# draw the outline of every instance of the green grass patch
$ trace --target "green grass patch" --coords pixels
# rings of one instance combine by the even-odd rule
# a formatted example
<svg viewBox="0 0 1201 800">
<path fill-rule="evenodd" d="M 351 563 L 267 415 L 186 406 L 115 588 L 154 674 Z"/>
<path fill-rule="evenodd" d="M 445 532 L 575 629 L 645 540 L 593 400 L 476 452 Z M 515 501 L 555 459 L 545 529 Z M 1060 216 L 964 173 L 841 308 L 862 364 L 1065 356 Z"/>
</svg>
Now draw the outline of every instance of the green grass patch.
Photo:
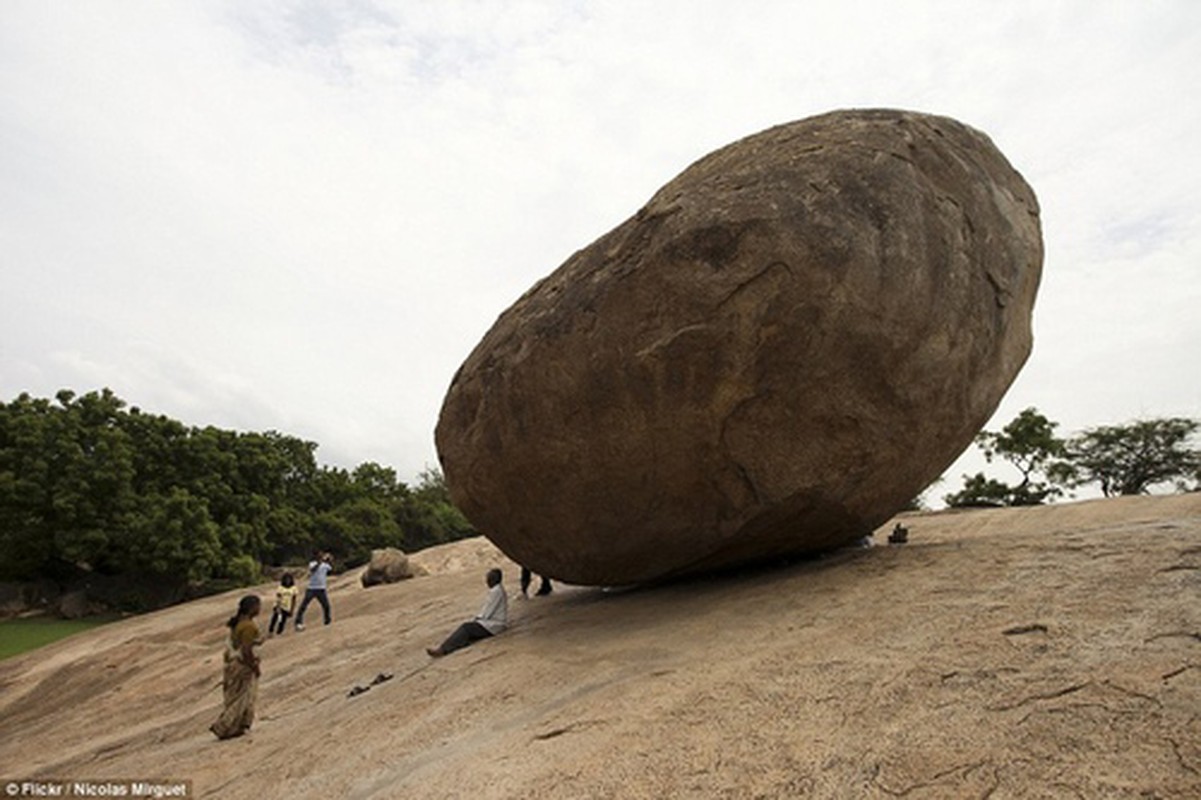
<svg viewBox="0 0 1201 800">
<path fill-rule="evenodd" d="M 117 617 L 98 617 L 79 620 L 33 617 L 35 618 L 14 619 L 0 622 L 0 660 L 8 658 L 46 645 L 76 633 L 113 621 Z"/>
</svg>

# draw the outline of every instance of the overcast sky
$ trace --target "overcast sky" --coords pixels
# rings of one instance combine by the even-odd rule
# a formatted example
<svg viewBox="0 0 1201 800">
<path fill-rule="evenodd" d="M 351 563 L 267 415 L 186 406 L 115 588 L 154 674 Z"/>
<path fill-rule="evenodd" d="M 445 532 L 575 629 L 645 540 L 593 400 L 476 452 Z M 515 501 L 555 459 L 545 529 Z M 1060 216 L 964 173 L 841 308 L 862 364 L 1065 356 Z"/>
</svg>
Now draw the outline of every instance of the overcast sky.
<svg viewBox="0 0 1201 800">
<path fill-rule="evenodd" d="M 993 419 L 994 430 L 1031 404 L 1070 432 L 1147 416 L 1201 414 L 1201 2 L 1015 2 L 645 2 L 413 2 L 180 2 L 3 0 L 0 9 L 0 399 L 109 387 L 130 404 L 195 425 L 284 432 L 320 443 L 319 462 L 348 467 L 370 460 L 393 466 L 405 481 L 436 462 L 432 430 L 452 374 L 499 314 L 537 280 L 637 210 L 660 187 L 704 153 L 763 128 L 839 108 L 896 107 L 949 115 L 986 132 L 1034 188 L 1040 200 L 1047 259 L 1035 315 L 1035 352 Z M 971 455 L 952 466 L 938 495 L 959 488 L 961 471 L 978 468 Z"/>
</svg>

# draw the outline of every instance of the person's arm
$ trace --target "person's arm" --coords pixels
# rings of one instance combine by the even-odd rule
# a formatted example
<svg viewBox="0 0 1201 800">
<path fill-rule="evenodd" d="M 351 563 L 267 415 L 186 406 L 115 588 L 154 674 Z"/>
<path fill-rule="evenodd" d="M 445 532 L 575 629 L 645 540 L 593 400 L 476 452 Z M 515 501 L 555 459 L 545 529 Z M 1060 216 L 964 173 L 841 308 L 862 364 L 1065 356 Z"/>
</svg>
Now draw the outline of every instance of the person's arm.
<svg viewBox="0 0 1201 800">
<path fill-rule="evenodd" d="M 250 666 L 256 676 L 261 676 L 259 660 L 253 651 L 254 642 L 250 642 L 243 645 L 242 652 L 244 663 Z"/>
<path fill-rule="evenodd" d="M 254 635 L 248 630 L 243 632 L 241 636 L 242 640 L 240 649 L 242 655 L 243 663 L 247 664 L 252 670 L 256 676 L 260 676 L 260 666 L 258 657 L 254 653 L 253 649 L 256 643 Z"/>
</svg>

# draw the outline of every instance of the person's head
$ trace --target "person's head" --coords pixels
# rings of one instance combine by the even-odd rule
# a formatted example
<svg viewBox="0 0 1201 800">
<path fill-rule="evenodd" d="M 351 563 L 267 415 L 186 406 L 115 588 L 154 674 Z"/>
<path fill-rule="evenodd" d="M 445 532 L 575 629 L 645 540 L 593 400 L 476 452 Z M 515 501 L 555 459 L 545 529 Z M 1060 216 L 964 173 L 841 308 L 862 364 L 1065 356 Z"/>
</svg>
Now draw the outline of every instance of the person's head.
<svg viewBox="0 0 1201 800">
<path fill-rule="evenodd" d="M 502 582 L 503 576 L 501 569 L 497 568 L 491 568 L 486 574 L 486 582 L 489 588 L 499 585 Z"/>
<path fill-rule="evenodd" d="M 239 602 L 235 615 L 227 621 L 227 626 L 232 629 L 243 619 L 248 619 L 254 617 L 259 611 L 261 607 L 261 599 L 256 595 L 245 595 Z"/>
<path fill-rule="evenodd" d="M 287 587 L 292 587 L 295 582 L 293 575 L 289 572 L 285 572 L 281 578 L 281 582 L 282 586 Z"/>
</svg>

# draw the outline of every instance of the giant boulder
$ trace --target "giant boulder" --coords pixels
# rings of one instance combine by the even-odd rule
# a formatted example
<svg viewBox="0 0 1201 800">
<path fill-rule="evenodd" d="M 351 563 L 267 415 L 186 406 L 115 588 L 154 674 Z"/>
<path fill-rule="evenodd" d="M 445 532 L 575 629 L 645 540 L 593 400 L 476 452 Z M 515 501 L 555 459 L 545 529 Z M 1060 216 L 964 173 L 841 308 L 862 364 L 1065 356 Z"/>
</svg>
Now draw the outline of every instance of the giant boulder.
<svg viewBox="0 0 1201 800">
<path fill-rule="evenodd" d="M 435 431 L 438 451 L 452 497 L 467 517 L 510 557 L 542 574 L 583 585 L 638 582 L 840 546 L 876 528 L 946 469 L 987 421 L 1032 349 L 1031 316 L 1043 258 L 1038 205 L 1032 190 L 985 135 L 949 118 L 889 110 L 839 111 L 772 128 L 712 152 L 666 185 L 635 215 L 572 257 L 504 312 L 454 376 Z"/>
</svg>

